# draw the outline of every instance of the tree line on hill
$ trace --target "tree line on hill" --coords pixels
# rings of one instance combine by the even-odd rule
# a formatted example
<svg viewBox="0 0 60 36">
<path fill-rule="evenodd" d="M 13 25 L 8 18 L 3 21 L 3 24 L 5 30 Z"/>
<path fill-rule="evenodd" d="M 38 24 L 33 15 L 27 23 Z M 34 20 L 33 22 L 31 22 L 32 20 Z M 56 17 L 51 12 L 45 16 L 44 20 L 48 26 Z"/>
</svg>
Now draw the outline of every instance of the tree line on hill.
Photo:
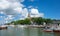
<svg viewBox="0 0 60 36">
<path fill-rule="evenodd" d="M 13 21 L 9 23 L 7 23 L 8 25 L 14 23 L 14 25 L 19 25 L 17 24 L 24 25 L 30 25 L 32 20 L 33 24 L 35 23 L 35 24 L 39 25 L 45 23 L 43 22 L 47 23 L 45 24 L 52 23 L 52 19 L 48 19 L 40 17 L 36 17 L 38 18 L 31 18 L 31 20 L 28 18 L 27 18 L 23 20 L 19 20 Z"/>
</svg>

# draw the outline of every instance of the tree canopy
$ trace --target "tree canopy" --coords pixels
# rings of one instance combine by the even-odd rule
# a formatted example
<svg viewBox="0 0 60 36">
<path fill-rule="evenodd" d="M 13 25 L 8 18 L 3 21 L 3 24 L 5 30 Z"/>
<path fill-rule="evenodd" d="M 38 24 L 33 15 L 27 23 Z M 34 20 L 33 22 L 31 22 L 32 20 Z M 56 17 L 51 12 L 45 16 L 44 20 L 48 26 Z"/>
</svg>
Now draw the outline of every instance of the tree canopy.
<svg viewBox="0 0 60 36">
<path fill-rule="evenodd" d="M 30 25 L 32 20 L 33 23 L 36 23 L 38 25 L 43 24 L 43 22 L 47 23 L 45 24 L 52 23 L 52 20 L 51 19 L 47 19 L 40 17 L 36 17 L 38 18 L 33 18 L 29 19 L 27 18 L 23 20 L 12 21 L 11 23 L 14 23 L 15 25 L 19 24 L 24 25 L 25 24 L 26 25 Z"/>
</svg>

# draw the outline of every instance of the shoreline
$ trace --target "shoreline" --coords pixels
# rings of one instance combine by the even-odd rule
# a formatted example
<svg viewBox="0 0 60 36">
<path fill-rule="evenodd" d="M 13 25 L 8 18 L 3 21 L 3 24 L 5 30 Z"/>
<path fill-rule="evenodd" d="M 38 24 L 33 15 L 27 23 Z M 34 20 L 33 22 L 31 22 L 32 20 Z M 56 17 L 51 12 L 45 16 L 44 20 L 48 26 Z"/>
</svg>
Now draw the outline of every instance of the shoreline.
<svg viewBox="0 0 60 36">
<path fill-rule="evenodd" d="M 40 25 L 1 25 L 4 26 L 9 27 L 7 26 L 13 27 L 17 26 L 22 27 L 29 27 L 40 28 L 44 28 L 46 26 Z"/>
</svg>

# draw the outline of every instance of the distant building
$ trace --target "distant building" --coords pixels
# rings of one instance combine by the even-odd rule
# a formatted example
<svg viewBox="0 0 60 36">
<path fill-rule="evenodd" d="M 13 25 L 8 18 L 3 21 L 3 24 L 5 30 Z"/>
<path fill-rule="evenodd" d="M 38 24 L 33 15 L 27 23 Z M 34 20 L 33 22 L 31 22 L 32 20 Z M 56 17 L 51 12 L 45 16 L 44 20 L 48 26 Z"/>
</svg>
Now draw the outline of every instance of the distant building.
<svg viewBox="0 0 60 36">
<path fill-rule="evenodd" d="M 60 20 L 52 20 L 52 23 L 48 23 L 47 25 L 59 25 L 60 27 Z"/>
<path fill-rule="evenodd" d="M 53 20 L 52 24 L 60 24 L 60 20 Z"/>
</svg>

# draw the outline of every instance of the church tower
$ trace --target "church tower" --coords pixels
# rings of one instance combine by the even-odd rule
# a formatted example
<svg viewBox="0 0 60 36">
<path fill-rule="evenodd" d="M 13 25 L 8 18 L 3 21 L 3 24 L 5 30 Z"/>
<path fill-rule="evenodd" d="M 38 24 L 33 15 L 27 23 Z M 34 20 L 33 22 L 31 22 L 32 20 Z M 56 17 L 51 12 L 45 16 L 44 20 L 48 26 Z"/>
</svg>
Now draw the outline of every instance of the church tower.
<svg viewBox="0 0 60 36">
<path fill-rule="evenodd" d="M 28 19 L 30 20 L 31 24 L 33 24 L 32 17 L 31 19 L 30 12 L 28 12 Z"/>
</svg>

